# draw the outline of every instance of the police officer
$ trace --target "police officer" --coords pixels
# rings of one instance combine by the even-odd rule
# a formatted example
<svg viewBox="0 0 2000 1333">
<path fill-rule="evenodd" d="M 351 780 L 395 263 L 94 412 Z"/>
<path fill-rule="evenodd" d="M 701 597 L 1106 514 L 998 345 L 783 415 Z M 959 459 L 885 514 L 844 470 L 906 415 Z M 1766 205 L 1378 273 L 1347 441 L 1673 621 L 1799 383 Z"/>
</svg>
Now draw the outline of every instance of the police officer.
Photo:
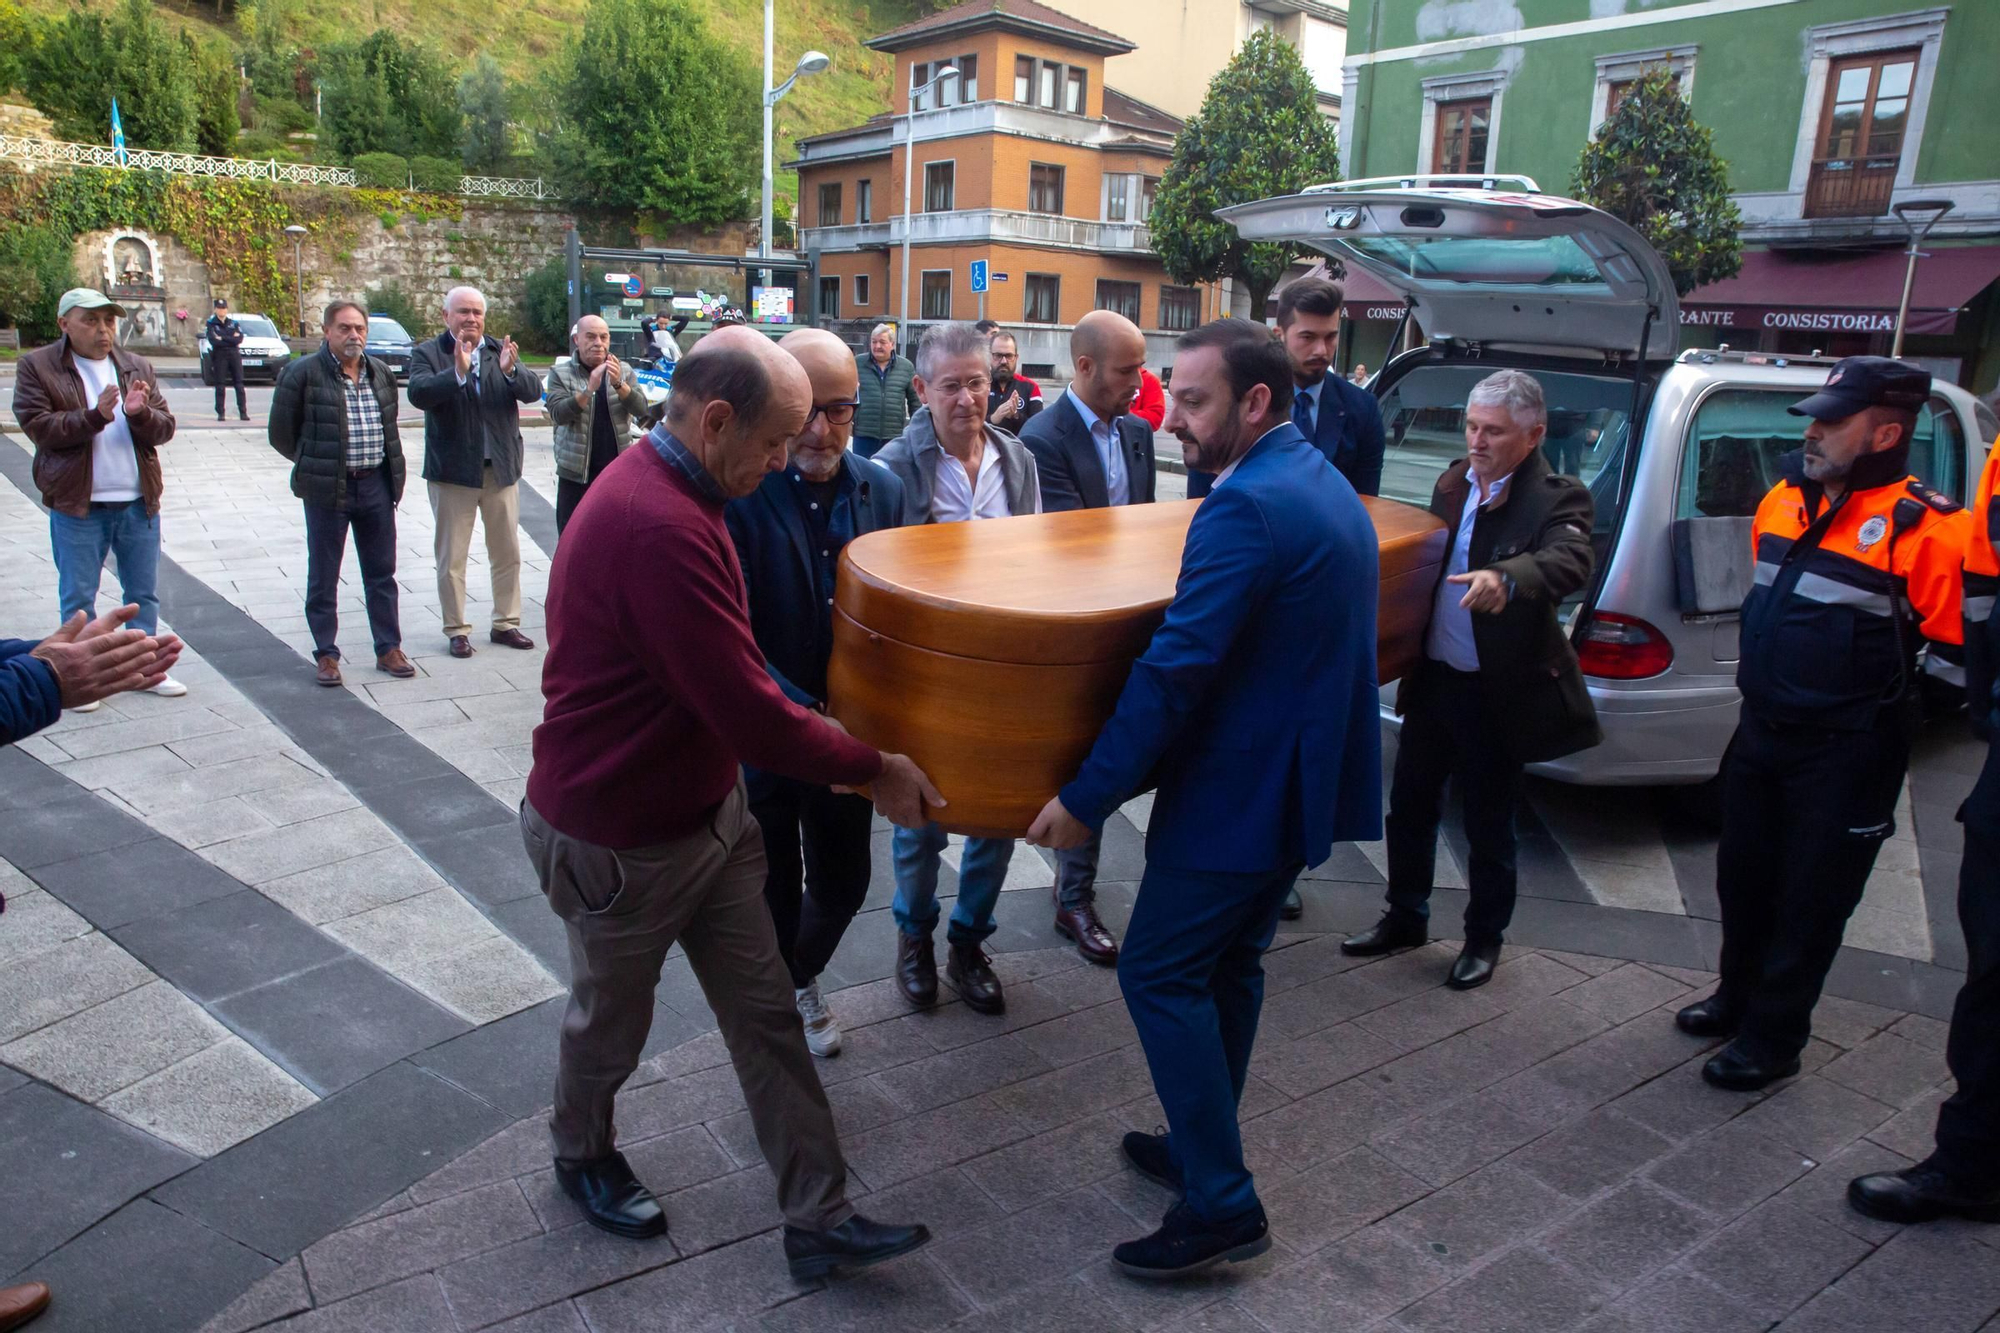
<svg viewBox="0 0 2000 1333">
<path fill-rule="evenodd" d="M 210 346 L 209 360 L 215 389 L 215 407 L 219 421 L 226 421 L 225 402 L 225 386 L 233 383 L 239 418 L 243 421 L 249 421 L 241 349 L 245 335 L 243 329 L 232 319 L 227 299 L 217 297 L 213 303 L 214 311 L 205 323 L 204 334 Z"/>
<path fill-rule="evenodd" d="M 1905 1170 L 1863 1176 L 1851 1182 L 1848 1195 L 1853 1207 L 1870 1216 L 1904 1224 L 1950 1215 L 2000 1223 L 2000 1043 L 1993 1036 L 2000 1019 L 2000 748 L 1992 744 L 2000 735 L 2000 617 L 1994 614 L 2000 579 L 2000 508 L 1993 503 L 2000 488 L 2000 442 L 1995 443 L 1977 491 L 1967 530 L 1963 574 L 1968 707 L 1975 730 L 1989 742 L 1989 753 L 1973 791 L 1957 815 L 1966 830 L 1959 884 L 1959 914 L 1967 952 L 1966 978 L 1955 1002 L 1945 1057 L 1958 1088 L 1939 1108 L 1934 1150 L 1925 1160 Z"/>
<path fill-rule="evenodd" d="M 1821 390 L 1789 409 L 1808 418 L 1804 448 L 1782 459 L 1783 480 L 1763 500 L 1752 525 L 1756 578 L 1741 615 L 1740 720 L 1721 769 L 1724 824 L 1716 862 L 1723 934 L 1717 991 L 1676 1015 L 1682 1031 L 1733 1039 L 1705 1063 L 1703 1078 L 1720 1088 L 1757 1089 L 1798 1072 L 1819 992 L 1882 844 L 1894 831 L 1893 815 L 1907 766 L 1919 639 L 1961 643 L 1961 563 L 1969 518 L 1959 506 L 1906 473 L 1911 432 L 1931 386 L 1928 372 L 1882 357 L 1841 360 Z"/>
</svg>

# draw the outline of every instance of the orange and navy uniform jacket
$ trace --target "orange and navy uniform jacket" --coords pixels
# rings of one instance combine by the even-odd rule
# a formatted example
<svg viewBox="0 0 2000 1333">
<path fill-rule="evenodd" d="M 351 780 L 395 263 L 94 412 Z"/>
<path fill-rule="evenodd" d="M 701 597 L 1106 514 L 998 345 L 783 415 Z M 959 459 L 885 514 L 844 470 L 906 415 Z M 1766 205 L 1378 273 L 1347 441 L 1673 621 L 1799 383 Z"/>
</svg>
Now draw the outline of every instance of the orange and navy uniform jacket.
<svg viewBox="0 0 2000 1333">
<path fill-rule="evenodd" d="M 2000 595 L 2000 508 L 1994 505 L 1996 489 L 2000 489 L 2000 440 L 1996 440 L 1974 494 L 1963 559 L 1963 618 L 1967 704 L 1975 728 L 1982 736 L 2000 735 L 2000 702 L 1995 693 L 2000 674 L 2000 617 L 1994 616 L 1996 595 Z"/>
<path fill-rule="evenodd" d="M 1858 731 L 1871 729 L 1915 682 L 1913 658 L 1922 638 L 1954 646 L 1962 642 L 1961 574 L 1971 517 L 1957 503 L 1908 476 L 1852 489 L 1829 506 L 1819 484 L 1803 477 L 1801 454 L 1794 452 L 1783 460 L 1784 480 L 1764 498 L 1752 525 L 1756 581 L 1742 609 L 1741 652 L 1737 681 L 1746 708 L 1765 721 Z"/>
</svg>

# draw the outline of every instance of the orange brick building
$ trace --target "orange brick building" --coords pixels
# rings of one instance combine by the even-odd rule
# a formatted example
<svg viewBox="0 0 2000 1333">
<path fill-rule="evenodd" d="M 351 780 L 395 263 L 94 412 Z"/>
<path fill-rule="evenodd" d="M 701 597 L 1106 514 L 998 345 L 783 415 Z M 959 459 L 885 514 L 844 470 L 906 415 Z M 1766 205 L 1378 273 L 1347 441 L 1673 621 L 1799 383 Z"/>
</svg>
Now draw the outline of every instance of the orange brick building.
<svg viewBox="0 0 2000 1333">
<path fill-rule="evenodd" d="M 1173 336 L 1221 312 L 1215 288 L 1174 284 L 1152 251 L 1146 223 L 1180 121 L 1102 84 L 1105 57 L 1135 51 L 1135 43 L 1031 0 L 974 0 L 873 38 L 869 46 L 896 54 L 891 110 L 855 127 L 799 141 L 799 245 L 816 263 L 815 311 L 858 342 L 873 323 L 899 319 L 907 135 L 913 131 L 916 174 L 910 184 L 910 343 L 926 323 L 990 317 L 1017 335 L 1027 373 L 1067 372 L 1069 327 L 1093 308 L 1119 309 L 1147 332 L 1155 366 L 1170 364 Z M 971 288 L 971 265 L 986 260 L 991 282 L 983 301 Z M 910 114 L 910 89 L 926 87 L 944 67 L 959 74 L 928 89 Z"/>
</svg>

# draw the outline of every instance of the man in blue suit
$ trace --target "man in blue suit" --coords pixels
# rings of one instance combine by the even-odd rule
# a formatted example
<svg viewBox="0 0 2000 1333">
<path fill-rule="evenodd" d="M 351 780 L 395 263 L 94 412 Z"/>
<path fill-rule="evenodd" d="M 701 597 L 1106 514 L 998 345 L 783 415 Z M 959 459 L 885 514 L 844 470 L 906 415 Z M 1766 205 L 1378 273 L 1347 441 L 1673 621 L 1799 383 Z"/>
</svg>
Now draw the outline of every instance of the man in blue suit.
<svg viewBox="0 0 2000 1333">
<path fill-rule="evenodd" d="M 903 485 L 888 469 L 847 449 L 858 401 L 858 365 L 841 339 L 824 330 L 797 330 L 779 342 L 806 370 L 813 392 L 813 412 L 788 447 L 788 467 L 767 475 L 754 492 L 729 503 L 724 513 L 745 579 L 753 634 L 778 687 L 797 704 L 825 713 L 837 565 L 846 542 L 864 533 L 903 524 Z M 747 795 L 763 836 L 767 863 L 764 889 L 782 957 L 790 971 L 809 1049 L 822 1058 L 839 1054 L 842 1031 L 822 997 L 817 979 L 865 898 L 871 877 L 871 801 L 746 767 Z"/>
<path fill-rule="evenodd" d="M 1123 801 L 1156 780 L 1145 872 L 1119 963 L 1119 978 L 1168 1121 L 1169 1135 L 1127 1134 L 1123 1150 L 1140 1171 L 1184 1192 L 1155 1233 L 1115 1247 L 1114 1262 L 1134 1277 L 1166 1280 L 1269 1249 L 1268 1225 L 1244 1160 L 1237 1114 L 1263 998 L 1262 955 L 1274 936 L 1282 901 L 1305 866 L 1325 860 L 1335 841 L 1376 839 L 1381 829 L 1380 750 L 1375 668 L 1378 538 L 1353 489 L 1288 421 L 1289 360 L 1263 326 L 1230 318 L 1181 337 L 1167 428 L 1180 439 L 1187 462 L 1216 476 L 1212 491 L 1190 524 L 1174 600 L 1078 775 L 1035 819 L 1029 841 L 1058 848 L 1078 845 Z"/>
<path fill-rule="evenodd" d="M 1028 421 L 1019 436 L 1035 458 L 1045 512 L 1149 503 L 1155 499 L 1154 439 L 1151 425 L 1129 411 L 1138 393 L 1146 355 L 1145 337 L 1133 322 L 1111 310 L 1097 310 L 1080 319 L 1070 338 L 1074 380 L 1054 404 Z M 1117 961 L 1117 945 L 1095 910 L 1095 884 L 1101 849 L 1101 832 L 1095 832 L 1082 846 L 1057 853 L 1055 931 L 1075 942 L 1084 959 L 1107 967 Z"/>
</svg>

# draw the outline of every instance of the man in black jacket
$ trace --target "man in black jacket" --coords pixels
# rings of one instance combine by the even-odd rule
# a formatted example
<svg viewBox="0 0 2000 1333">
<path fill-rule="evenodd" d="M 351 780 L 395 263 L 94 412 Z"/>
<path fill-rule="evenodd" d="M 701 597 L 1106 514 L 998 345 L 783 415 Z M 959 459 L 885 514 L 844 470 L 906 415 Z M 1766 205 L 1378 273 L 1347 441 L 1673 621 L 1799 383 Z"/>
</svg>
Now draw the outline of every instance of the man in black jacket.
<svg viewBox="0 0 2000 1333">
<path fill-rule="evenodd" d="M 308 546 L 307 620 L 313 636 L 317 683 L 331 688 L 342 683 L 337 635 L 338 586 L 350 525 L 359 558 L 378 670 L 402 679 L 416 674 L 401 645 L 396 574 L 396 507 L 403 493 L 406 472 L 397 423 L 397 389 L 391 368 L 366 354 L 368 315 L 358 303 L 342 300 L 329 304 L 323 315 L 323 348 L 288 365 L 278 380 L 270 411 L 268 439 L 274 449 L 294 464 L 290 486 L 304 504 Z"/>
<path fill-rule="evenodd" d="M 1425 944 L 1444 786 L 1456 778 L 1471 852 L 1464 947 L 1447 980 L 1452 989 L 1468 989 L 1490 981 L 1516 898 L 1514 817 L 1525 763 L 1550 760 L 1594 745 L 1602 738 L 1576 657 L 1556 617 L 1562 599 L 1585 583 L 1593 567 L 1591 498 L 1581 482 L 1552 472 L 1541 449 L 1548 415 L 1539 382 L 1523 372 L 1503 369 L 1481 381 L 1470 393 L 1464 419 L 1469 458 L 1453 462 L 1437 483 L 1431 508 L 1453 534 L 1426 634 L 1423 659 L 1399 689 L 1397 708 L 1403 717 L 1387 814 L 1388 909 L 1377 925 L 1342 942 L 1343 953 L 1366 956 Z"/>
<path fill-rule="evenodd" d="M 213 301 L 214 312 L 204 324 L 204 334 L 210 346 L 209 362 L 214 385 L 216 413 L 219 421 L 226 421 L 225 402 L 225 387 L 233 383 L 240 420 L 249 421 L 241 349 L 245 336 L 243 328 L 232 319 L 227 299 L 217 298 Z"/>
<path fill-rule="evenodd" d="M 446 332 L 414 348 L 407 387 L 410 404 L 426 412 L 424 473 L 436 522 L 434 548 L 445 632 L 454 658 L 473 656 L 466 605 L 466 564 L 475 516 L 483 524 L 493 593 L 492 643 L 526 651 L 536 645 L 519 629 L 522 605 L 519 581 L 518 484 L 524 459 L 518 408 L 543 396 L 541 377 L 521 366 L 512 338 L 497 340 L 484 334 L 485 300 L 476 289 L 460 286 L 445 297 Z"/>
</svg>

